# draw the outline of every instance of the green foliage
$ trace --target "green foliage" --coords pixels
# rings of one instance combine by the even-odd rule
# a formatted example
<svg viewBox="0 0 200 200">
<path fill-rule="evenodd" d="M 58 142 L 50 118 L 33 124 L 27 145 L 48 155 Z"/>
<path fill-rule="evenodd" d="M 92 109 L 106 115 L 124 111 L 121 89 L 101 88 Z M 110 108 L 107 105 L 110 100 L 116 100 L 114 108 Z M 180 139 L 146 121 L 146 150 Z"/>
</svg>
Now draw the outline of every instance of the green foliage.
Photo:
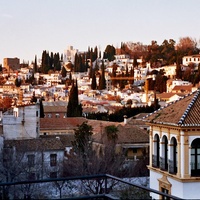
<svg viewBox="0 0 200 200">
<path fill-rule="evenodd" d="M 101 73 L 99 83 L 99 90 L 101 90 L 106 89 L 106 85 L 105 74 L 105 68 L 103 60 L 102 62 L 101 69 Z"/>
<path fill-rule="evenodd" d="M 44 111 L 43 102 L 42 104 L 43 99 L 41 97 L 40 102 L 40 118 L 44 118 Z"/>
<path fill-rule="evenodd" d="M 116 141 L 118 137 L 117 132 L 118 132 L 118 128 L 114 125 L 109 125 L 111 126 L 106 126 L 105 129 L 107 136 L 108 140 Z"/>
<path fill-rule="evenodd" d="M 78 128 L 73 131 L 75 131 L 74 138 L 75 136 L 75 140 L 72 143 L 73 148 L 76 153 L 80 153 L 79 154 L 84 156 L 88 151 L 88 150 L 92 150 L 91 141 L 91 137 L 93 133 L 92 130 L 93 130 L 92 126 L 88 125 L 87 122 L 84 122 L 80 125 L 78 125 Z"/>
<path fill-rule="evenodd" d="M 92 79 L 91 88 L 92 90 L 96 90 L 97 88 L 96 77 L 94 69 L 92 72 Z"/>
<path fill-rule="evenodd" d="M 18 76 L 15 80 L 15 85 L 16 87 L 20 87 L 22 82 L 20 78 L 19 80 Z"/>
<path fill-rule="evenodd" d="M 82 106 L 83 105 L 79 104 L 78 95 L 78 89 L 77 80 L 75 84 L 73 80 L 72 85 L 72 87 L 70 91 L 68 104 L 67 109 L 67 117 L 81 117 L 82 115 Z"/>
<path fill-rule="evenodd" d="M 104 113 L 89 113 L 87 116 L 88 119 L 103 120 L 107 121 L 120 122 L 124 121 L 124 115 L 125 115 L 129 118 L 134 116 L 140 113 L 149 113 L 154 112 L 155 108 L 154 109 L 154 105 L 150 106 L 136 107 L 132 108 L 128 107 L 124 107 L 121 109 L 117 110 L 113 113 L 112 114 Z M 159 107 L 158 105 L 157 110 Z"/>
<path fill-rule="evenodd" d="M 67 74 L 66 68 L 63 66 L 61 72 L 62 77 L 65 78 Z"/>
<path fill-rule="evenodd" d="M 76 52 L 75 57 L 74 68 L 74 72 L 86 72 L 88 67 L 86 60 L 86 58 L 85 54 L 77 54 Z"/>
<path fill-rule="evenodd" d="M 41 70 L 40 68 L 41 73 L 47 74 L 50 71 L 48 70 L 59 71 L 61 70 L 61 63 L 59 53 L 55 53 L 55 55 L 52 51 L 50 54 L 50 56 L 48 51 L 44 50 L 42 54 L 42 59 Z"/>
<path fill-rule="evenodd" d="M 108 61 L 112 61 L 116 58 L 114 56 L 116 53 L 115 47 L 110 45 L 107 45 L 106 49 L 105 49 L 103 58 L 106 59 L 110 60 Z"/>
</svg>

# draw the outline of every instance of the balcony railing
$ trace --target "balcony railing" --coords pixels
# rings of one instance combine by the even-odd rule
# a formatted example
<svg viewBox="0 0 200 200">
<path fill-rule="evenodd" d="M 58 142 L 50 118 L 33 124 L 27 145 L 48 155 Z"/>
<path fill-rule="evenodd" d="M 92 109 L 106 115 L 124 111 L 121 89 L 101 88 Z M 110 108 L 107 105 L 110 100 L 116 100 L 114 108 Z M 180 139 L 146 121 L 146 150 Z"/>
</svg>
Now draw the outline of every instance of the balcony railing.
<svg viewBox="0 0 200 200">
<path fill-rule="evenodd" d="M 168 163 L 167 163 L 165 158 L 161 157 L 160 158 L 160 168 L 161 170 L 165 170 L 165 172 L 168 168 Z"/>
<path fill-rule="evenodd" d="M 157 167 L 158 169 L 159 165 L 159 160 L 157 155 L 152 155 L 152 165 L 153 167 Z"/>
<path fill-rule="evenodd" d="M 177 172 L 177 164 L 172 160 L 168 160 L 169 167 L 168 171 L 169 169 L 169 173 L 174 174 L 178 173 Z"/>
<path fill-rule="evenodd" d="M 6 199 L 9 197 L 12 199 L 21 198 L 19 197 L 32 199 L 44 197 L 48 199 L 103 199 L 147 199 L 151 199 L 151 193 L 156 194 L 164 198 L 173 199 L 180 199 L 180 198 L 140 185 L 133 183 L 127 181 L 110 175 L 104 174 L 106 175 L 93 175 L 87 176 L 71 177 L 40 180 L 30 181 L 13 182 L 7 183 L 0 183 L 0 199 Z M 93 193 L 89 190 L 84 190 L 84 186 L 88 186 L 89 183 L 90 189 L 94 188 L 95 193 Z M 56 196 L 52 196 L 53 192 L 52 186 L 56 187 Z M 43 194 L 46 190 L 46 194 L 51 195 L 47 197 L 40 193 L 42 190 Z M 69 188 L 75 193 L 70 193 L 65 189 Z M 32 196 L 35 192 L 36 197 Z M 18 193 L 23 191 L 24 188 L 24 193 Z M 101 186 L 101 188 L 98 187 Z"/>
</svg>

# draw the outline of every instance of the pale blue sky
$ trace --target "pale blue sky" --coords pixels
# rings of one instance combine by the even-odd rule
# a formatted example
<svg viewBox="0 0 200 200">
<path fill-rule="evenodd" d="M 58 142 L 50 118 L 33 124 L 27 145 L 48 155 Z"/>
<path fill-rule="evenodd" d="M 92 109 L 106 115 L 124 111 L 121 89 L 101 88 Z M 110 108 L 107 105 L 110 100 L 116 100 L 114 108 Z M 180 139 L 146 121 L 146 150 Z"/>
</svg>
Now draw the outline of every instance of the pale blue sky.
<svg viewBox="0 0 200 200">
<path fill-rule="evenodd" d="M 189 36 L 199 41 L 200 37 L 200 26 L 199 22 L 200 4 L 200 0 L 0 0 L 0 63 L 3 63 L 3 58 L 8 57 L 18 57 L 22 63 L 23 60 L 32 62 L 36 54 L 40 59 L 43 50 L 47 50 L 56 53 L 56 52 L 63 53 L 68 46 L 73 46 L 81 51 L 86 51 L 90 47 L 99 47 L 103 53 L 107 44 L 119 47 L 121 43 L 130 41 L 135 42 L 140 42 L 144 44 L 150 44 L 152 40 L 156 40 L 160 44 L 166 39 L 174 39 L 177 43 L 180 37 L 184 37 Z"/>
</svg>

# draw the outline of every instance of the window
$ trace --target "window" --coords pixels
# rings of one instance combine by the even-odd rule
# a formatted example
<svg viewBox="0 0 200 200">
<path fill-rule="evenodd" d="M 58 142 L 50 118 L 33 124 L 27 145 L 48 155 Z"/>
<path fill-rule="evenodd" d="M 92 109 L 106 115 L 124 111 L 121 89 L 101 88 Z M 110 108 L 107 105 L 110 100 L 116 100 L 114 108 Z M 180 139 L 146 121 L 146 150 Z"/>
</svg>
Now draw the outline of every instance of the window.
<svg viewBox="0 0 200 200">
<path fill-rule="evenodd" d="M 50 166 L 56 166 L 57 164 L 57 154 L 51 154 L 50 157 Z"/>
<path fill-rule="evenodd" d="M 162 154 L 160 158 L 160 168 L 163 170 L 167 170 L 168 168 L 168 141 L 166 136 L 163 136 L 162 141 Z"/>
<path fill-rule="evenodd" d="M 33 167 L 35 163 L 35 155 L 27 155 L 28 162 L 28 166 L 31 167 Z"/>
<path fill-rule="evenodd" d="M 161 188 L 162 192 L 166 194 L 169 194 L 169 191 L 165 188 Z M 163 195 L 162 198 L 164 200 L 168 200 L 170 198 Z"/>
<path fill-rule="evenodd" d="M 57 118 L 60 118 L 60 115 L 59 114 L 55 114 L 56 119 Z"/>
<path fill-rule="evenodd" d="M 154 138 L 154 145 L 153 143 L 154 147 L 154 152 L 152 156 L 152 163 L 153 167 L 159 167 L 159 163 L 160 151 L 160 139 L 157 133 Z"/>
<path fill-rule="evenodd" d="M 170 148 L 170 152 L 169 167 L 169 173 L 176 174 L 177 172 L 177 142 L 175 137 L 174 136 L 171 140 Z"/>
<path fill-rule="evenodd" d="M 38 111 L 36 111 L 36 117 L 38 117 Z"/>
<path fill-rule="evenodd" d="M 200 138 L 195 139 L 192 143 L 191 148 L 191 176 L 200 176 Z"/>
</svg>

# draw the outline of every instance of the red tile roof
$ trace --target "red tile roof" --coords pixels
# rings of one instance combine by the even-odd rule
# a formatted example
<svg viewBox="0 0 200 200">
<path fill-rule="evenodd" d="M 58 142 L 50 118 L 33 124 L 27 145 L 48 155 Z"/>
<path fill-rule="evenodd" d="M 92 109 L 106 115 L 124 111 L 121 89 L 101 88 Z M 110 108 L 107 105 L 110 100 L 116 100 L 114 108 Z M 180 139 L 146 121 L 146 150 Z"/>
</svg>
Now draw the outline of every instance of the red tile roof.
<svg viewBox="0 0 200 200">
<path fill-rule="evenodd" d="M 150 123 L 154 123 L 170 125 L 179 126 L 200 126 L 200 89 L 198 89 L 198 90 L 194 92 L 187 95 L 179 100 L 172 103 L 165 107 L 160 109 L 153 113 L 152 113 L 144 118 L 144 120 Z"/>
<path fill-rule="evenodd" d="M 82 117 L 71 117 L 69 118 L 40 118 L 40 129 L 43 130 L 72 130 L 78 127 L 77 126 L 77 125 L 81 125 L 84 121 L 86 121 L 88 120 Z"/>
</svg>

